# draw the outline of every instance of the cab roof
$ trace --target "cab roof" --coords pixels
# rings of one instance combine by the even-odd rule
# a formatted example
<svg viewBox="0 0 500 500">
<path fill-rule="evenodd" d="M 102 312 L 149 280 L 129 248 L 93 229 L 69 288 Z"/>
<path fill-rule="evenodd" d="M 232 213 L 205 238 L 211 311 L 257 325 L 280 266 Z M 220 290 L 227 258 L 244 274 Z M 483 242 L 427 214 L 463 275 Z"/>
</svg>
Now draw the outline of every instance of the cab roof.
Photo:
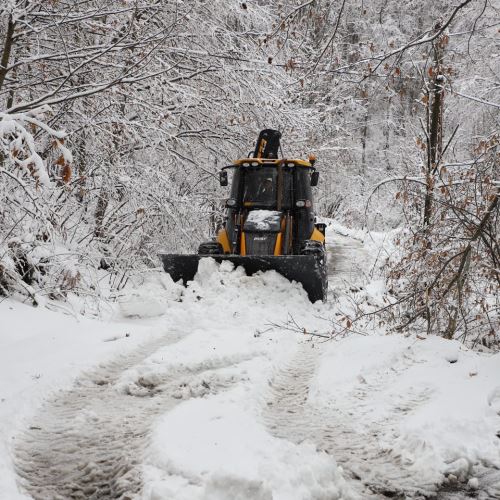
<svg viewBox="0 0 500 500">
<path fill-rule="evenodd" d="M 280 159 L 258 158 L 244 158 L 233 161 L 234 166 L 277 166 L 280 164 L 287 166 L 299 166 L 308 168 L 312 168 L 313 164 L 309 161 L 301 159 Z"/>
</svg>

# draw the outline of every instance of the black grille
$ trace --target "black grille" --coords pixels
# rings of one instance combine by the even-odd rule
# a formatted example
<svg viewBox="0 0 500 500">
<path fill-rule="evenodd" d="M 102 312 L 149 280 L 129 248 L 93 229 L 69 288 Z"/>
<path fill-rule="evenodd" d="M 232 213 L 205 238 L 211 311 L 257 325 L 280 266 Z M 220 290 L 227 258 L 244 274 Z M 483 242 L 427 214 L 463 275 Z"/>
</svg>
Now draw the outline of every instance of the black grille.
<svg viewBox="0 0 500 500">
<path fill-rule="evenodd" d="M 245 237 L 246 255 L 274 255 L 274 250 L 276 242 L 276 233 L 245 233 Z"/>
</svg>

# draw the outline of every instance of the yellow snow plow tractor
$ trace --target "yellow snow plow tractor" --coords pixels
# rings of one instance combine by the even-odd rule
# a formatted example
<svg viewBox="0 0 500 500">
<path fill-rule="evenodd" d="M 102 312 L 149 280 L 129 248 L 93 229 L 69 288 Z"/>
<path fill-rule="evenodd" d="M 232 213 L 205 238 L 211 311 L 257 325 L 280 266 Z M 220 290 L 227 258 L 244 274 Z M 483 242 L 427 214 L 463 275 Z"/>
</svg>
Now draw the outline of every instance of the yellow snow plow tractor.
<svg viewBox="0 0 500 500">
<path fill-rule="evenodd" d="M 221 186 L 228 186 L 228 172 L 232 172 L 231 192 L 226 202 L 226 215 L 225 226 L 221 228 L 213 241 L 201 243 L 197 255 L 160 254 L 165 271 L 176 281 L 182 279 L 184 283 L 193 279 L 197 271 L 199 259 L 209 256 L 220 262 L 226 260 L 243 267 L 248 275 L 261 271 L 274 270 L 290 280 L 301 283 L 311 301 L 326 300 L 327 286 L 327 272 L 325 242 L 325 224 L 315 223 L 311 186 L 317 186 L 319 175 L 314 166 L 315 159 L 312 155 L 308 160 L 278 158 L 281 133 L 267 128 L 260 133 L 253 156 L 235 161 L 232 165 L 222 168 L 219 174 Z"/>
</svg>

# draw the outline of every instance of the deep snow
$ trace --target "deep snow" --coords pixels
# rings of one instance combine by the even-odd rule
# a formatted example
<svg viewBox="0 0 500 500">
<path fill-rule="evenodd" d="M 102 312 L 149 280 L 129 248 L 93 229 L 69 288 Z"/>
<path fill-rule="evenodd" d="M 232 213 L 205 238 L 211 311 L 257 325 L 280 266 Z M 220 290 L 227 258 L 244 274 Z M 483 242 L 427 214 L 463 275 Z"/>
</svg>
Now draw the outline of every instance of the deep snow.
<svg viewBox="0 0 500 500">
<path fill-rule="evenodd" d="M 122 398 L 139 397 L 157 398 L 158 406 L 136 472 L 143 485 L 142 499 L 287 499 L 376 498 L 380 491 L 430 492 L 446 477 L 459 479 L 493 499 L 499 485 L 483 485 L 478 466 L 500 468 L 500 354 L 473 352 L 454 342 L 432 337 L 420 339 L 390 334 L 368 322 L 353 327 L 357 334 L 345 330 L 346 321 L 358 303 L 383 304 L 384 284 L 371 273 L 391 247 L 381 245 L 387 235 L 371 235 L 331 225 L 328 234 L 335 273 L 328 304 L 310 304 L 302 288 L 271 272 L 249 278 L 226 262 L 220 265 L 209 259 L 203 260 L 197 278 L 185 290 L 162 275 L 152 276 L 124 292 L 114 319 L 106 322 L 69 317 L 5 300 L 0 305 L 0 499 L 21 498 L 26 482 L 17 487 L 12 463 L 17 447 L 27 445 L 21 431 L 44 420 L 35 412 L 51 394 L 53 399 L 42 410 L 49 418 L 54 399 L 71 399 L 70 383 L 84 370 L 125 352 L 132 352 L 141 344 L 167 335 L 176 337 L 133 364 L 125 366 L 107 389 Z M 331 333 L 342 332 L 329 342 L 307 332 Z M 37 465 L 25 458 L 18 466 L 27 473 Z"/>
</svg>

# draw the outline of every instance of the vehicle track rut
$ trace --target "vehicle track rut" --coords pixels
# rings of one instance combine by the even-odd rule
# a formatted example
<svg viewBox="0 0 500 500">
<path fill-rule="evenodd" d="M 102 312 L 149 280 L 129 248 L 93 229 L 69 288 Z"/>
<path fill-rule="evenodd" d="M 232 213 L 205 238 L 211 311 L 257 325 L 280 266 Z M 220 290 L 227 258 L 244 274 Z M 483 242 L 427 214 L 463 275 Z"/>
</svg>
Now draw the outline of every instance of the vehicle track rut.
<svg viewBox="0 0 500 500">
<path fill-rule="evenodd" d="M 391 420 L 374 421 L 366 417 L 366 426 L 361 430 L 360 425 L 363 421 L 363 415 L 370 414 L 370 400 L 375 392 L 391 382 L 391 377 L 372 385 L 368 384 L 349 395 L 359 403 L 356 407 L 357 415 L 349 415 L 331 406 L 325 408 L 309 403 L 309 389 L 321 352 L 321 346 L 304 343 L 291 361 L 277 371 L 271 383 L 263 418 L 272 435 L 299 443 L 306 441 L 314 443 L 318 450 L 332 455 L 345 471 L 347 476 L 354 480 L 351 484 L 361 499 L 404 498 L 433 495 L 435 488 L 432 484 L 422 484 L 419 477 L 378 440 L 378 436 L 390 434 L 408 411 L 425 401 L 427 396 L 425 392 L 408 394 L 405 400 L 395 401 Z"/>
<path fill-rule="evenodd" d="M 15 461 L 21 487 L 36 500 L 103 499 L 130 499 L 138 497 L 142 486 L 140 466 L 143 452 L 148 442 L 148 435 L 154 419 L 180 403 L 192 389 L 195 396 L 217 392 L 229 386 L 231 381 L 204 379 L 203 374 L 208 371 L 206 365 L 193 369 L 178 370 L 161 380 L 152 381 L 140 377 L 124 387 L 115 385 L 125 371 L 139 364 L 159 349 L 178 342 L 185 335 L 168 335 L 145 344 L 131 354 L 124 355 L 79 377 L 73 388 L 57 393 L 45 403 L 28 429 L 16 437 Z M 223 368 L 213 364 L 210 369 Z"/>
</svg>

